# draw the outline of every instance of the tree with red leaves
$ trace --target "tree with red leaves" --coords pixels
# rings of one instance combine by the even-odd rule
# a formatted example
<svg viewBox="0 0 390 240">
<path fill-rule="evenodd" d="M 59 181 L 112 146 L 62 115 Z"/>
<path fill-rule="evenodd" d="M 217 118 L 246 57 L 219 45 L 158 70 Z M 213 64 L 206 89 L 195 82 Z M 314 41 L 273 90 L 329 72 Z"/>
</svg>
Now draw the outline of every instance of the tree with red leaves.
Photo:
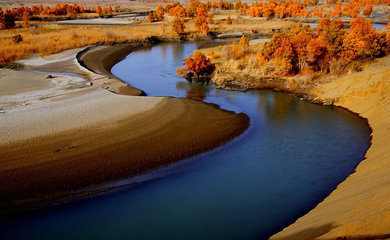
<svg viewBox="0 0 390 240">
<path fill-rule="evenodd" d="M 160 5 L 159 4 L 156 10 L 157 17 L 157 21 L 163 21 L 164 19 L 164 10 L 162 6 Z"/>
<path fill-rule="evenodd" d="M 215 67 L 207 57 L 199 51 L 195 51 L 192 57 L 189 57 L 185 59 L 185 70 L 188 71 L 186 78 L 193 79 L 201 79 L 199 80 L 207 79 L 209 76 L 213 71 Z"/>
</svg>

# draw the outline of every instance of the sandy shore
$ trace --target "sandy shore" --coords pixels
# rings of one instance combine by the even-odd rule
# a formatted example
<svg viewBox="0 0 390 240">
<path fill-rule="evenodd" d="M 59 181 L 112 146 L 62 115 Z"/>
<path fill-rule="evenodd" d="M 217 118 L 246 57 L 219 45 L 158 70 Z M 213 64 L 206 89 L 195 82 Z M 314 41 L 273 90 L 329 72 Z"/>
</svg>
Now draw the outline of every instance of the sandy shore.
<svg viewBox="0 0 390 240">
<path fill-rule="evenodd" d="M 299 219 L 293 224 L 271 238 L 280 240 L 285 239 L 293 240 L 318 239 L 386 239 L 390 237 L 390 108 L 390 56 L 380 59 L 363 72 L 351 74 L 334 81 L 316 87 L 311 94 L 319 100 L 327 101 L 333 98 L 335 106 L 340 106 L 348 109 L 367 119 L 372 130 L 372 144 L 366 155 L 366 159 L 359 164 L 355 172 L 339 185 L 335 191 L 309 213 Z"/>
<path fill-rule="evenodd" d="M 248 127 L 249 121 L 247 116 L 222 110 L 212 105 L 186 99 L 165 97 L 159 98 L 141 97 L 115 94 L 113 89 L 136 95 L 141 92 L 136 89 L 127 88 L 124 84 L 110 75 L 106 76 L 90 73 L 75 65 L 72 69 L 90 77 L 55 74 L 53 79 L 46 78 L 47 74 L 19 72 L 1 69 L 0 75 L 9 74 L 0 81 L 8 83 L 8 79 L 35 75 L 35 78 L 26 77 L 25 81 L 43 82 L 37 89 L 30 89 L 24 81 L 8 87 L 14 94 L 0 96 L 0 104 L 5 105 L 0 116 L 0 200 L 0 215 L 4 217 L 30 208 L 43 206 L 47 204 L 85 195 L 85 188 L 112 181 L 133 176 L 174 162 L 189 156 L 217 147 L 243 132 Z M 68 55 L 76 56 L 69 52 L 44 61 L 31 60 L 28 67 L 45 71 L 56 69 L 60 72 L 63 64 L 71 60 Z M 112 58 L 119 60 L 122 56 L 114 53 L 123 50 L 118 48 L 114 51 L 90 51 L 96 64 L 101 59 Z M 99 83 L 94 84 L 90 88 L 90 81 L 94 82 L 97 78 L 104 79 L 105 85 L 96 87 Z M 88 53 L 84 55 L 84 63 L 89 66 Z M 103 65 L 103 70 L 109 71 L 108 65 Z M 95 68 L 94 72 L 99 72 L 99 68 Z M 20 88 L 25 83 L 27 87 Z"/>
<path fill-rule="evenodd" d="M 2 69 L 0 73 L 0 96 L 16 94 L 16 93 L 34 91 L 43 89 L 48 87 L 51 85 L 51 81 L 47 79 L 42 78 L 42 74 L 34 73 L 20 72 L 4 69 Z M 25 80 L 28 79 L 28 81 Z"/>
<path fill-rule="evenodd" d="M 93 47 L 89 48 L 84 51 L 80 52 L 77 56 L 79 62 L 83 66 L 97 74 L 92 76 L 92 82 L 95 86 L 109 90 L 116 93 L 121 94 L 136 96 L 144 94 L 142 90 L 133 87 L 125 83 L 113 75 L 110 70 L 115 64 L 124 58 L 130 53 L 136 49 L 146 47 L 142 44 L 138 43 L 133 43 L 135 44 L 131 44 L 108 46 L 101 46 Z"/>
</svg>

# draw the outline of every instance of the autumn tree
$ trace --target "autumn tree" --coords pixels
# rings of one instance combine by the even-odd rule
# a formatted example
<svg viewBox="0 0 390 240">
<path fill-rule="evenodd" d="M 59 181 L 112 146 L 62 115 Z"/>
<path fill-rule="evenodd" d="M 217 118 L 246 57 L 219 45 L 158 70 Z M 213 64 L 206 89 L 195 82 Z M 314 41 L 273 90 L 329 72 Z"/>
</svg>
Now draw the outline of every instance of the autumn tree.
<svg viewBox="0 0 390 240">
<path fill-rule="evenodd" d="M 240 58 L 244 57 L 244 51 L 239 45 L 238 46 L 236 41 L 234 41 L 232 47 L 231 52 L 231 56 L 235 59 L 242 59 Z"/>
<path fill-rule="evenodd" d="M 162 6 L 160 5 L 159 4 L 156 10 L 157 20 L 158 21 L 163 21 L 164 19 L 164 10 Z"/>
<path fill-rule="evenodd" d="M 232 21 L 230 15 L 229 15 L 226 20 L 226 24 L 231 25 L 232 23 Z"/>
<path fill-rule="evenodd" d="M 102 10 L 101 6 L 97 6 L 96 12 L 100 17 L 102 14 Z"/>
<path fill-rule="evenodd" d="M 209 31 L 209 27 L 208 26 L 206 13 L 203 7 L 199 7 L 198 9 L 197 7 L 197 16 L 194 21 L 194 24 L 196 28 L 200 31 L 207 33 Z"/>
<path fill-rule="evenodd" d="M 0 30 L 3 29 L 5 29 L 5 20 L 4 13 L 0 7 Z"/>
<path fill-rule="evenodd" d="M 322 38 L 325 43 L 327 47 L 327 55 L 329 59 L 327 60 L 331 61 L 339 58 L 341 53 L 343 49 L 342 45 L 347 32 L 345 28 L 344 24 L 342 20 L 338 19 L 332 21 L 328 18 L 321 18 L 319 22 L 319 24 L 317 28 L 317 34 Z"/>
<path fill-rule="evenodd" d="M 110 16 L 111 16 L 113 11 L 111 5 L 109 5 L 106 9 L 107 14 Z"/>
<path fill-rule="evenodd" d="M 184 21 L 179 18 L 180 17 L 175 17 L 175 18 L 172 23 L 172 31 L 178 35 L 180 35 L 184 33 L 185 27 Z"/>
<path fill-rule="evenodd" d="M 293 45 L 294 51 L 297 57 L 299 71 L 303 70 L 307 63 L 306 61 L 308 53 L 307 50 L 307 45 L 315 36 L 313 29 L 311 29 L 309 25 L 304 25 L 301 23 L 297 23 L 291 30 L 289 34 L 289 38 L 292 45 Z"/>
<path fill-rule="evenodd" d="M 194 79 L 200 79 L 207 78 L 213 71 L 215 67 L 214 66 L 208 58 L 203 54 L 200 51 L 196 50 L 193 55 L 191 58 L 191 56 L 185 59 L 185 68 L 188 72 L 188 77 Z"/>
<path fill-rule="evenodd" d="M 351 21 L 350 26 L 350 30 L 348 34 L 348 40 L 346 44 L 350 43 L 357 42 L 357 40 L 362 42 L 363 44 L 362 46 L 358 45 L 356 46 L 360 47 L 362 57 L 377 57 L 385 54 L 386 48 L 387 48 L 386 37 L 385 33 L 377 33 L 372 27 L 371 21 L 362 17 L 357 17 Z M 351 39 L 357 39 L 356 40 Z"/>
<path fill-rule="evenodd" d="M 373 13 L 372 12 L 373 8 L 371 4 L 367 3 L 365 6 L 365 7 L 363 11 L 363 15 L 368 17 L 369 16 Z"/>
<path fill-rule="evenodd" d="M 6 10 L 5 12 L 1 11 L 0 12 L 0 29 L 6 29 L 15 27 L 15 18 L 14 16 L 10 10 Z"/>
<path fill-rule="evenodd" d="M 346 38 L 344 39 L 342 47 L 343 47 L 343 51 L 341 52 L 341 56 L 345 63 L 348 63 L 352 61 L 357 57 L 364 46 L 364 42 L 358 38 L 357 39 L 354 35 L 348 34 Z"/>
<path fill-rule="evenodd" d="M 183 21 L 184 21 L 187 15 L 186 10 L 186 9 L 179 4 L 177 5 L 176 6 L 169 9 L 169 15 L 178 17 Z"/>
<path fill-rule="evenodd" d="M 29 20 L 29 15 L 27 11 L 26 10 L 23 14 L 23 24 L 25 28 L 29 28 L 30 27 Z"/>
<path fill-rule="evenodd" d="M 149 12 L 147 20 L 150 22 L 154 22 L 155 20 L 155 14 L 153 12 Z"/>
<path fill-rule="evenodd" d="M 334 6 L 334 10 L 332 14 L 334 16 L 340 16 L 342 13 L 341 5 L 338 4 Z"/>
<path fill-rule="evenodd" d="M 317 65 L 321 70 L 321 71 L 325 70 L 326 67 L 320 62 L 324 57 L 326 53 L 326 46 L 324 42 L 321 38 L 312 38 L 308 43 L 306 49 L 307 47 L 307 51 L 308 55 L 307 58 L 308 62 L 312 65 Z"/>
<path fill-rule="evenodd" d="M 213 15 L 214 14 L 210 13 L 208 15 L 208 24 L 214 24 Z"/>
<path fill-rule="evenodd" d="M 244 36 L 246 35 L 242 35 L 242 36 L 239 42 L 240 47 L 245 48 L 249 47 L 249 40 Z"/>
<path fill-rule="evenodd" d="M 259 52 L 258 54 L 257 52 L 257 58 L 256 56 L 257 63 L 259 66 L 263 66 L 267 64 L 268 62 L 264 55 L 263 54 Z"/>
</svg>

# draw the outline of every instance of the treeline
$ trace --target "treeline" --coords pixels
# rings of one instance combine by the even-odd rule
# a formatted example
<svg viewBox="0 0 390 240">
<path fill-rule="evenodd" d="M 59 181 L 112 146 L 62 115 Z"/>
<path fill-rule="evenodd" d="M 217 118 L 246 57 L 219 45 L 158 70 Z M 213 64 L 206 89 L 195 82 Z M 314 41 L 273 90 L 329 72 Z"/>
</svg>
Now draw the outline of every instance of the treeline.
<svg viewBox="0 0 390 240">
<path fill-rule="evenodd" d="M 0 29 L 3 29 L 15 27 L 15 20 L 19 20 L 28 21 L 31 17 L 38 16 L 42 17 L 45 16 L 64 16 L 75 15 L 85 13 L 95 13 L 99 15 L 110 15 L 114 12 L 111 6 L 103 8 L 101 6 L 86 8 L 83 5 L 79 5 L 75 3 L 71 5 L 65 4 L 58 4 L 54 7 L 44 6 L 42 4 L 38 6 L 26 7 L 22 7 L 3 10 L 0 6 Z"/>
<path fill-rule="evenodd" d="M 290 76 L 298 74 L 309 75 L 319 72 L 340 75 L 344 73 L 348 70 L 358 71 L 362 70 L 363 63 L 368 60 L 383 56 L 390 52 L 390 31 L 378 33 L 372 27 L 370 20 L 360 17 L 353 19 L 350 24 L 350 28 L 346 28 L 343 21 L 339 19 L 332 20 L 326 18 L 321 18 L 317 29 L 313 29 L 308 25 L 303 25 L 301 22 L 294 25 L 289 32 L 275 34 L 269 41 L 263 45 L 250 45 L 248 40 L 244 35 L 238 43 L 234 42 L 232 46 L 225 46 L 215 52 L 213 48 L 208 54 L 209 59 L 197 52 L 193 57 L 186 59 L 185 69 L 178 69 L 177 73 L 187 78 L 194 76 L 206 76 L 210 74 L 210 59 L 218 61 L 222 69 L 228 69 L 260 73 L 267 75 L 273 75 Z M 199 66 L 193 65 L 199 62 Z"/>
<path fill-rule="evenodd" d="M 344 1 L 340 0 L 336 1 L 330 0 L 327 1 L 327 7 L 330 8 L 331 4 L 335 4 L 332 10 L 326 12 L 322 6 L 318 8 L 314 6 L 318 4 L 319 0 L 305 0 L 302 2 L 299 0 L 294 1 L 292 0 L 282 0 L 280 1 L 270 0 L 266 2 L 258 2 L 253 4 L 248 8 L 247 15 L 254 17 L 275 17 L 279 18 L 292 17 L 310 17 L 314 16 L 321 17 L 327 16 L 328 17 L 340 17 L 342 16 L 354 18 L 360 15 L 371 16 L 374 4 L 386 4 L 390 5 L 390 0 L 377 1 L 367 0 L 359 1 L 361 0 Z M 246 14 L 246 9 L 240 9 L 240 14 Z M 313 6 L 310 11 L 306 10 L 308 6 Z"/>
<path fill-rule="evenodd" d="M 209 29 L 208 23 L 209 24 L 213 23 L 212 16 L 209 12 L 212 7 L 211 2 L 207 2 L 203 3 L 197 0 L 192 0 L 194 1 L 190 1 L 189 6 L 185 8 L 178 2 L 171 4 L 167 4 L 163 8 L 160 4 L 157 8 L 156 11 L 149 13 L 148 20 L 150 22 L 160 21 L 164 20 L 164 14 L 166 13 L 176 18 L 172 22 L 172 31 L 179 35 L 184 33 L 185 27 L 184 23 L 187 18 L 194 19 L 194 25 L 199 31 L 207 33 Z M 228 7 L 222 4 L 221 7 Z M 220 2 L 225 3 L 224 0 Z"/>
<path fill-rule="evenodd" d="M 305 10 L 305 6 L 314 5 L 318 3 L 318 0 L 308 1 L 302 2 L 299 0 L 295 1 L 295 2 L 291 0 L 285 1 L 276 2 L 275 0 L 270 0 L 267 2 L 258 2 L 251 6 L 248 10 L 248 15 L 254 17 L 275 17 L 282 18 L 289 17 L 302 16 L 307 17 L 311 15 L 308 11 Z"/>
<path fill-rule="evenodd" d="M 265 44 L 262 50 L 257 56 L 259 65 L 265 66 L 270 63 L 276 66 L 280 73 L 284 75 L 298 73 L 307 70 L 327 72 L 332 71 L 336 73 L 341 71 L 348 65 L 354 62 L 358 62 L 366 59 L 379 57 L 390 51 L 390 32 L 384 33 L 377 33 L 372 27 L 370 20 L 361 17 L 357 17 L 351 21 L 349 30 L 340 19 L 332 20 L 325 18 L 320 19 L 318 27 L 316 31 L 307 25 L 298 24 L 293 27 L 289 33 L 283 33 L 275 34 L 268 43 Z M 360 65 L 356 64 L 357 69 Z"/>
<path fill-rule="evenodd" d="M 320 0 L 273 0 L 253 2 L 250 7 L 246 2 L 243 3 L 239 0 L 234 3 L 221 0 L 217 2 L 213 1 L 201 2 L 197 0 L 190 0 L 188 7 L 184 7 L 178 2 L 167 4 L 163 7 L 159 5 L 156 11 L 149 14 L 149 22 L 162 21 L 164 13 L 177 17 L 176 22 L 180 21 L 184 22 L 186 18 L 193 18 L 198 17 L 198 8 L 202 9 L 199 12 L 206 16 L 207 21 L 203 21 L 203 15 L 200 17 L 202 21 L 196 25 L 198 29 L 204 31 L 208 28 L 206 24 L 212 24 L 213 20 L 211 15 L 210 10 L 214 9 L 227 10 L 235 10 L 242 15 L 248 15 L 254 17 L 281 18 L 292 17 L 325 17 L 332 18 L 344 16 L 354 18 L 362 15 L 368 17 L 372 15 L 374 4 L 390 4 L 390 0 L 354 0 L 350 1 L 334 0 L 328 0 L 326 4 L 335 4 L 333 8 L 326 12 L 323 7 L 316 7 Z M 203 25 L 203 27 L 199 27 L 197 26 Z M 308 6 L 311 10 L 309 11 Z"/>
<path fill-rule="evenodd" d="M 197 16 L 198 7 L 200 8 L 207 14 L 211 9 L 215 9 L 228 10 L 235 9 L 237 10 L 241 8 L 241 6 L 249 6 L 245 3 L 241 5 L 241 1 L 237 1 L 236 3 L 228 2 L 221 0 L 218 2 L 213 1 L 201 2 L 197 0 L 190 0 L 188 7 L 185 7 L 180 4 L 180 2 L 171 3 L 167 4 L 163 7 L 159 5 L 156 10 L 153 14 L 155 18 L 153 19 L 156 21 L 158 20 L 156 16 L 160 14 L 168 13 L 169 15 L 177 17 L 181 19 L 181 20 L 185 20 L 185 18 L 193 18 Z"/>
</svg>

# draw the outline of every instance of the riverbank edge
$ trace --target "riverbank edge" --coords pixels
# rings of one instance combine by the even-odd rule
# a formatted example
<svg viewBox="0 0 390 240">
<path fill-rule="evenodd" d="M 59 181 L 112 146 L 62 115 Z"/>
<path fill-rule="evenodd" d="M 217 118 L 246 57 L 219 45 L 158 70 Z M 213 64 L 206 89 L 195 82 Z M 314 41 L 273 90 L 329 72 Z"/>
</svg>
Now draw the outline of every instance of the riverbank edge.
<svg viewBox="0 0 390 240">
<path fill-rule="evenodd" d="M 331 105 L 343 108 L 365 120 L 371 130 L 371 144 L 363 159 L 356 168 L 354 173 L 349 176 L 327 197 L 313 209 L 280 232 L 274 235 L 269 239 L 286 240 L 327 239 L 372 239 L 390 237 L 390 230 L 384 228 L 390 225 L 390 204 L 384 204 L 387 200 L 383 197 L 374 197 L 380 195 L 386 195 L 386 190 L 390 189 L 390 181 L 382 179 L 381 175 L 377 176 L 373 170 L 381 169 L 384 176 L 390 172 L 390 168 L 386 162 L 390 157 L 385 150 L 386 143 L 390 143 L 390 136 L 385 136 L 378 137 L 378 133 L 385 133 L 390 131 L 386 127 L 389 120 L 385 117 L 390 115 L 389 107 L 390 101 L 385 101 L 390 97 L 386 93 L 387 86 L 386 77 L 390 72 L 390 67 L 385 67 L 390 61 L 390 55 L 375 62 L 363 72 L 349 74 L 339 79 L 328 80 L 323 83 L 317 82 L 304 88 L 299 88 L 294 80 L 275 76 L 255 77 L 246 75 L 220 72 L 211 81 L 221 89 L 244 91 L 251 89 L 263 89 L 277 91 L 292 95 L 309 102 L 324 105 Z M 370 81 L 376 70 L 382 74 L 380 79 L 374 82 Z M 381 94 L 377 94 L 378 86 L 382 86 L 379 80 L 383 80 L 384 87 Z M 356 209 L 364 210 L 365 214 L 356 214 Z M 362 191 L 357 183 L 361 183 L 366 191 Z M 385 202 L 377 205 L 373 203 L 382 201 Z M 381 185 L 376 182 L 381 179 Z M 372 219 L 371 223 L 366 219 Z M 387 108 L 377 109 L 384 106 Z M 368 73 L 372 74 L 367 77 Z"/>
</svg>

